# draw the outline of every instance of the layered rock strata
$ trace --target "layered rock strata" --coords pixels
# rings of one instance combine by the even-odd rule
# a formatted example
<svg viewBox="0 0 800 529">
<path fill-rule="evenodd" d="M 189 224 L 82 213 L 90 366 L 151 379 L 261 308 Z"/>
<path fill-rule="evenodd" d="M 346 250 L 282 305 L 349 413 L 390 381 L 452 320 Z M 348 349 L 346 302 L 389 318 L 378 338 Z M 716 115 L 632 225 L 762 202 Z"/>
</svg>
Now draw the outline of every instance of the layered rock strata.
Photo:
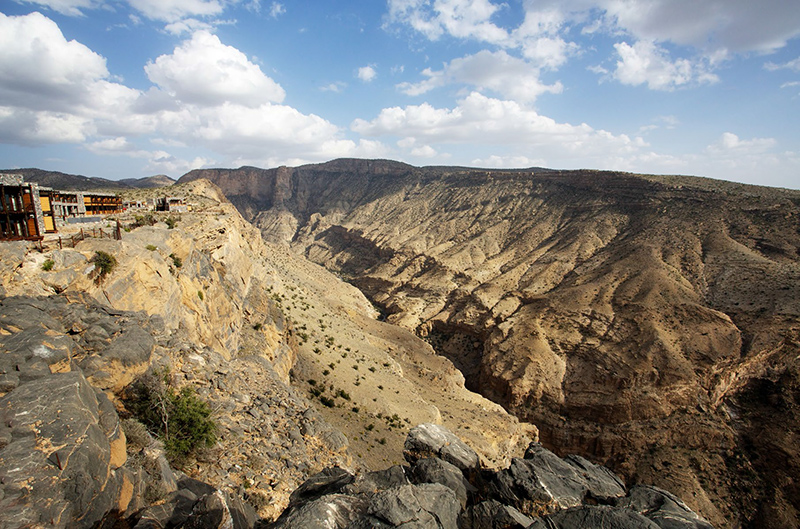
<svg viewBox="0 0 800 529">
<path fill-rule="evenodd" d="M 576 451 L 610 466 L 629 479 L 641 480 L 680 492 L 690 504 L 717 524 L 799 524 L 800 496 L 790 491 L 799 474 L 798 455 L 797 361 L 800 348 L 800 193 L 687 177 L 658 177 L 594 171 L 492 171 L 458 168 L 421 168 L 380 160 L 341 160 L 294 168 L 193 171 L 181 179 L 207 178 L 215 182 L 267 239 L 282 244 L 349 279 L 382 309 L 388 320 L 422 335 L 464 373 L 467 385 L 539 427 L 543 443 L 554 450 Z"/>
</svg>

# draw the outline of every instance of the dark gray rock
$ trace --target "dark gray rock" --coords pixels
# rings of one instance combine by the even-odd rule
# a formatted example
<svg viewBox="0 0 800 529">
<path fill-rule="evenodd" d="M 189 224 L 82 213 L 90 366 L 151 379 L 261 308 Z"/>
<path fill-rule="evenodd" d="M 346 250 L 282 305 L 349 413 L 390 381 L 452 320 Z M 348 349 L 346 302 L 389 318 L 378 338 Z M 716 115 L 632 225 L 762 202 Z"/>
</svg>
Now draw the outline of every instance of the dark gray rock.
<svg viewBox="0 0 800 529">
<path fill-rule="evenodd" d="M 538 444 L 532 444 L 526 452 L 525 459 L 514 458 L 509 468 L 496 473 L 488 486 L 489 495 L 501 502 L 513 506 L 525 514 L 536 516 L 554 512 L 561 509 L 580 506 L 586 501 L 607 503 L 625 495 L 625 488 L 621 481 L 607 469 L 594 464 L 582 458 L 574 456 L 562 459 Z"/>
<path fill-rule="evenodd" d="M 0 469 L 2 496 L 0 503 L 0 525 L 7 528 L 37 525 L 83 527 L 92 527 L 111 510 L 125 507 L 119 505 L 123 474 L 111 466 L 111 444 L 102 427 L 96 393 L 79 371 L 52 375 L 22 384 L 0 400 L 0 421 L 10 433 L 10 440 L 0 451 Z"/>
<path fill-rule="evenodd" d="M 367 510 L 368 520 L 372 519 L 392 527 L 406 527 L 438 529 L 457 529 L 457 522 L 460 511 L 460 506 L 454 492 L 445 486 L 437 484 L 407 485 L 380 492 L 371 498 Z"/>
<path fill-rule="evenodd" d="M 446 428 L 435 424 L 428 423 L 417 426 L 410 430 L 404 445 L 404 458 L 411 464 L 422 458 L 437 457 L 454 465 L 462 471 L 472 472 L 478 470 L 480 466 L 480 460 L 477 453 Z"/>
<path fill-rule="evenodd" d="M 297 488 L 290 496 L 289 505 L 294 506 L 311 501 L 322 496 L 338 492 L 355 480 L 354 476 L 345 470 L 337 467 L 327 468 L 311 477 Z"/>
<path fill-rule="evenodd" d="M 343 491 L 348 494 L 371 494 L 388 489 L 411 484 L 407 476 L 406 469 L 400 465 L 396 465 L 384 470 L 364 473 L 357 476 L 353 483 L 346 486 Z"/>
<path fill-rule="evenodd" d="M 237 496 L 232 496 L 222 491 L 218 490 L 201 498 L 195 504 L 191 514 L 182 526 L 183 529 L 252 529 L 257 521 L 257 517 L 253 508 L 246 504 Z"/>
<path fill-rule="evenodd" d="M 288 508 L 281 515 L 274 523 L 267 526 L 271 529 L 342 529 L 354 527 L 357 520 L 362 517 L 368 501 L 362 497 L 338 494 L 332 494 L 320 497 L 313 501 Z"/>
<path fill-rule="evenodd" d="M 617 502 L 616 506 L 633 510 L 642 514 L 654 522 L 662 529 L 712 529 L 712 525 L 696 514 L 682 501 L 671 493 L 652 486 L 637 485 L 631 488 L 627 497 L 621 499 Z"/>
<path fill-rule="evenodd" d="M 163 503 L 144 509 L 139 515 L 139 519 L 134 528 L 137 529 L 162 529 L 168 527 L 176 527 L 180 526 L 186 522 L 192 513 L 194 506 L 197 502 L 198 498 L 195 494 L 188 490 L 180 490 L 170 494 Z"/>
<path fill-rule="evenodd" d="M 419 460 L 412 466 L 411 471 L 412 476 L 415 483 L 439 483 L 453 490 L 462 507 L 466 506 L 469 494 L 473 493 L 476 489 L 466 480 L 463 474 L 457 467 L 438 458 L 429 458 Z"/>
<path fill-rule="evenodd" d="M 527 529 L 586 529 L 590 528 L 601 529 L 658 529 L 658 525 L 635 511 L 624 509 L 618 509 L 607 506 L 583 506 L 560 511 L 536 520 Z"/>
<path fill-rule="evenodd" d="M 488 500 L 469 507 L 459 515 L 459 529 L 525 529 L 533 523 L 533 519 L 529 518 L 510 506 L 502 504 L 494 500 Z"/>
</svg>

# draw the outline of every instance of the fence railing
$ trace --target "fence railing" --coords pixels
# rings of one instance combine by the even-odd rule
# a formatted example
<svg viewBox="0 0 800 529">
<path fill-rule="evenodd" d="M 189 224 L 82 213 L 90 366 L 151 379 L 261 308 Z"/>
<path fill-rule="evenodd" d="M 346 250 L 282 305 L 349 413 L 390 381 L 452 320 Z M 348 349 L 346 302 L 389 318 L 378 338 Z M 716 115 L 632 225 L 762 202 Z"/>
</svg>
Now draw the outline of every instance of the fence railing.
<svg viewBox="0 0 800 529">
<path fill-rule="evenodd" d="M 66 237 L 59 236 L 57 242 L 58 248 L 61 249 L 65 247 L 73 248 L 80 242 L 90 237 L 95 238 L 107 238 L 117 240 L 121 240 L 121 234 L 122 226 L 118 221 L 115 227 L 110 229 L 96 228 L 87 229 L 81 228 L 79 233 Z"/>
</svg>

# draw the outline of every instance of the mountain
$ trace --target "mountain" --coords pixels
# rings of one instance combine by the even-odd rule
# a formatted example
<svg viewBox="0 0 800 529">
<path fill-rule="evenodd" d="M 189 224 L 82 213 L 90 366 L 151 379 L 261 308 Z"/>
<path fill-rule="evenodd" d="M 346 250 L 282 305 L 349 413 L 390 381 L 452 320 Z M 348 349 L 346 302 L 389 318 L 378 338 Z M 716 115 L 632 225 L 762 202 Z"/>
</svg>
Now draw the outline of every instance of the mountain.
<svg viewBox="0 0 800 529">
<path fill-rule="evenodd" d="M 151 188 L 164 187 L 172 185 L 177 181 L 165 175 L 161 174 L 148 177 L 144 177 L 136 179 L 132 178 L 119 180 L 120 183 L 130 187 L 147 189 Z"/>
<path fill-rule="evenodd" d="M 118 238 L 89 231 L 75 243 L 47 240 L 40 246 L 21 241 L 0 244 L 0 462 L 0 526 L 8 529 L 37 526 L 81 528 L 112 527 L 236 528 L 379 527 L 571 527 L 603 522 L 622 528 L 648 527 L 708 529 L 709 525 L 671 493 L 648 486 L 626 484 L 607 469 L 574 455 L 561 459 L 537 443 L 537 428 L 514 418 L 497 405 L 465 388 L 463 375 L 419 337 L 385 321 L 359 290 L 321 267 L 262 239 L 213 185 L 202 179 L 175 189 L 192 207 L 188 213 L 121 214 Z M 158 196 L 159 190 L 134 190 L 142 199 Z"/>
<path fill-rule="evenodd" d="M 43 186 L 61 190 L 81 191 L 96 190 L 116 190 L 127 189 L 131 187 L 130 185 L 117 181 L 110 180 L 98 177 L 88 177 L 81 175 L 76 175 L 68 174 L 56 171 L 50 171 L 33 168 L 27 168 L 23 169 L 18 169 L 0 170 L 0 173 L 22 174 L 26 181 L 33 182 Z"/>
<path fill-rule="evenodd" d="M 674 491 L 716 525 L 787 527 L 799 525 L 800 425 L 800 192 L 681 176 L 669 177 L 600 171 L 492 170 L 438 167 L 420 168 L 385 160 L 340 160 L 297 167 L 197 170 L 184 175 L 178 182 L 204 178 L 216 183 L 242 214 L 260 228 L 263 236 L 345 277 L 382 310 L 387 320 L 418 334 L 462 371 L 468 387 L 497 402 L 519 418 L 537 425 L 543 444 L 558 453 L 577 452 L 622 474 L 628 482 L 648 483 Z"/>
</svg>

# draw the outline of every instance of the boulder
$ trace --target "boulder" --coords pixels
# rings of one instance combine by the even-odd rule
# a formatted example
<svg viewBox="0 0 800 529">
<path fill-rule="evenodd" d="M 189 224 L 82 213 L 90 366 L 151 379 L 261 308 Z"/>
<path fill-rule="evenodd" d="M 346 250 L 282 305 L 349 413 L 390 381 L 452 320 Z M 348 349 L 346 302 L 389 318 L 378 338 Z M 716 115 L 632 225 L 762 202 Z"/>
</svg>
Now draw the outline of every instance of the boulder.
<svg viewBox="0 0 800 529">
<path fill-rule="evenodd" d="M 580 457 L 572 456 L 562 459 L 537 443 L 532 443 L 525 454 L 525 459 L 514 458 L 509 468 L 496 473 L 490 481 L 488 488 L 490 496 L 504 503 L 514 506 L 522 512 L 532 516 L 538 516 L 581 505 L 588 501 L 594 502 L 607 503 L 613 499 L 624 496 L 626 492 L 623 484 L 613 473 Z"/>
<path fill-rule="evenodd" d="M 642 514 L 654 522 L 663 529 L 712 529 L 712 525 L 691 510 L 685 503 L 672 494 L 657 487 L 638 485 L 631 488 L 628 495 L 616 502 L 616 506 L 633 510 Z"/>
<path fill-rule="evenodd" d="M 455 466 L 463 472 L 474 472 L 480 468 L 480 459 L 476 452 L 462 441 L 445 427 L 438 425 L 427 423 L 415 427 L 409 432 L 404 445 L 404 458 L 411 464 L 422 458 L 437 457 Z"/>
<path fill-rule="evenodd" d="M 422 529 L 457 529 L 457 521 L 460 511 L 460 507 L 454 491 L 440 484 L 407 485 L 380 492 L 371 498 L 367 510 L 367 516 L 363 518 L 357 527 L 370 527 L 379 524 L 388 527 L 412 527 Z"/>
<path fill-rule="evenodd" d="M 526 516 L 521 513 L 516 509 L 510 506 L 502 504 L 494 500 L 488 500 L 469 507 L 459 517 L 459 529 L 525 529 L 533 523 L 533 519 Z"/>
<path fill-rule="evenodd" d="M 411 472 L 415 483 L 439 483 L 451 489 L 455 494 L 460 503 L 462 508 L 466 507 L 468 499 L 468 495 L 472 493 L 476 490 L 465 478 L 461 471 L 453 465 L 447 462 L 437 458 L 425 458 L 417 461 L 412 467 Z"/>
<path fill-rule="evenodd" d="M 50 375 L 22 384 L 0 400 L 0 427 L 7 442 L 0 450 L 0 526 L 7 528 L 41 525 L 57 527 L 92 527 L 112 510 L 125 510 L 127 505 L 120 501 L 123 491 L 124 475 L 114 467 L 121 461 L 121 456 L 112 457 L 112 442 L 118 442 L 118 420 L 106 416 L 114 410 L 98 404 L 97 394 L 79 371 Z"/>
<path fill-rule="evenodd" d="M 607 506 L 583 506 L 567 509 L 535 520 L 527 529 L 585 529 L 589 528 L 608 529 L 658 529 L 659 526 L 649 519 L 634 511 L 627 509 L 617 509 Z"/>
</svg>

